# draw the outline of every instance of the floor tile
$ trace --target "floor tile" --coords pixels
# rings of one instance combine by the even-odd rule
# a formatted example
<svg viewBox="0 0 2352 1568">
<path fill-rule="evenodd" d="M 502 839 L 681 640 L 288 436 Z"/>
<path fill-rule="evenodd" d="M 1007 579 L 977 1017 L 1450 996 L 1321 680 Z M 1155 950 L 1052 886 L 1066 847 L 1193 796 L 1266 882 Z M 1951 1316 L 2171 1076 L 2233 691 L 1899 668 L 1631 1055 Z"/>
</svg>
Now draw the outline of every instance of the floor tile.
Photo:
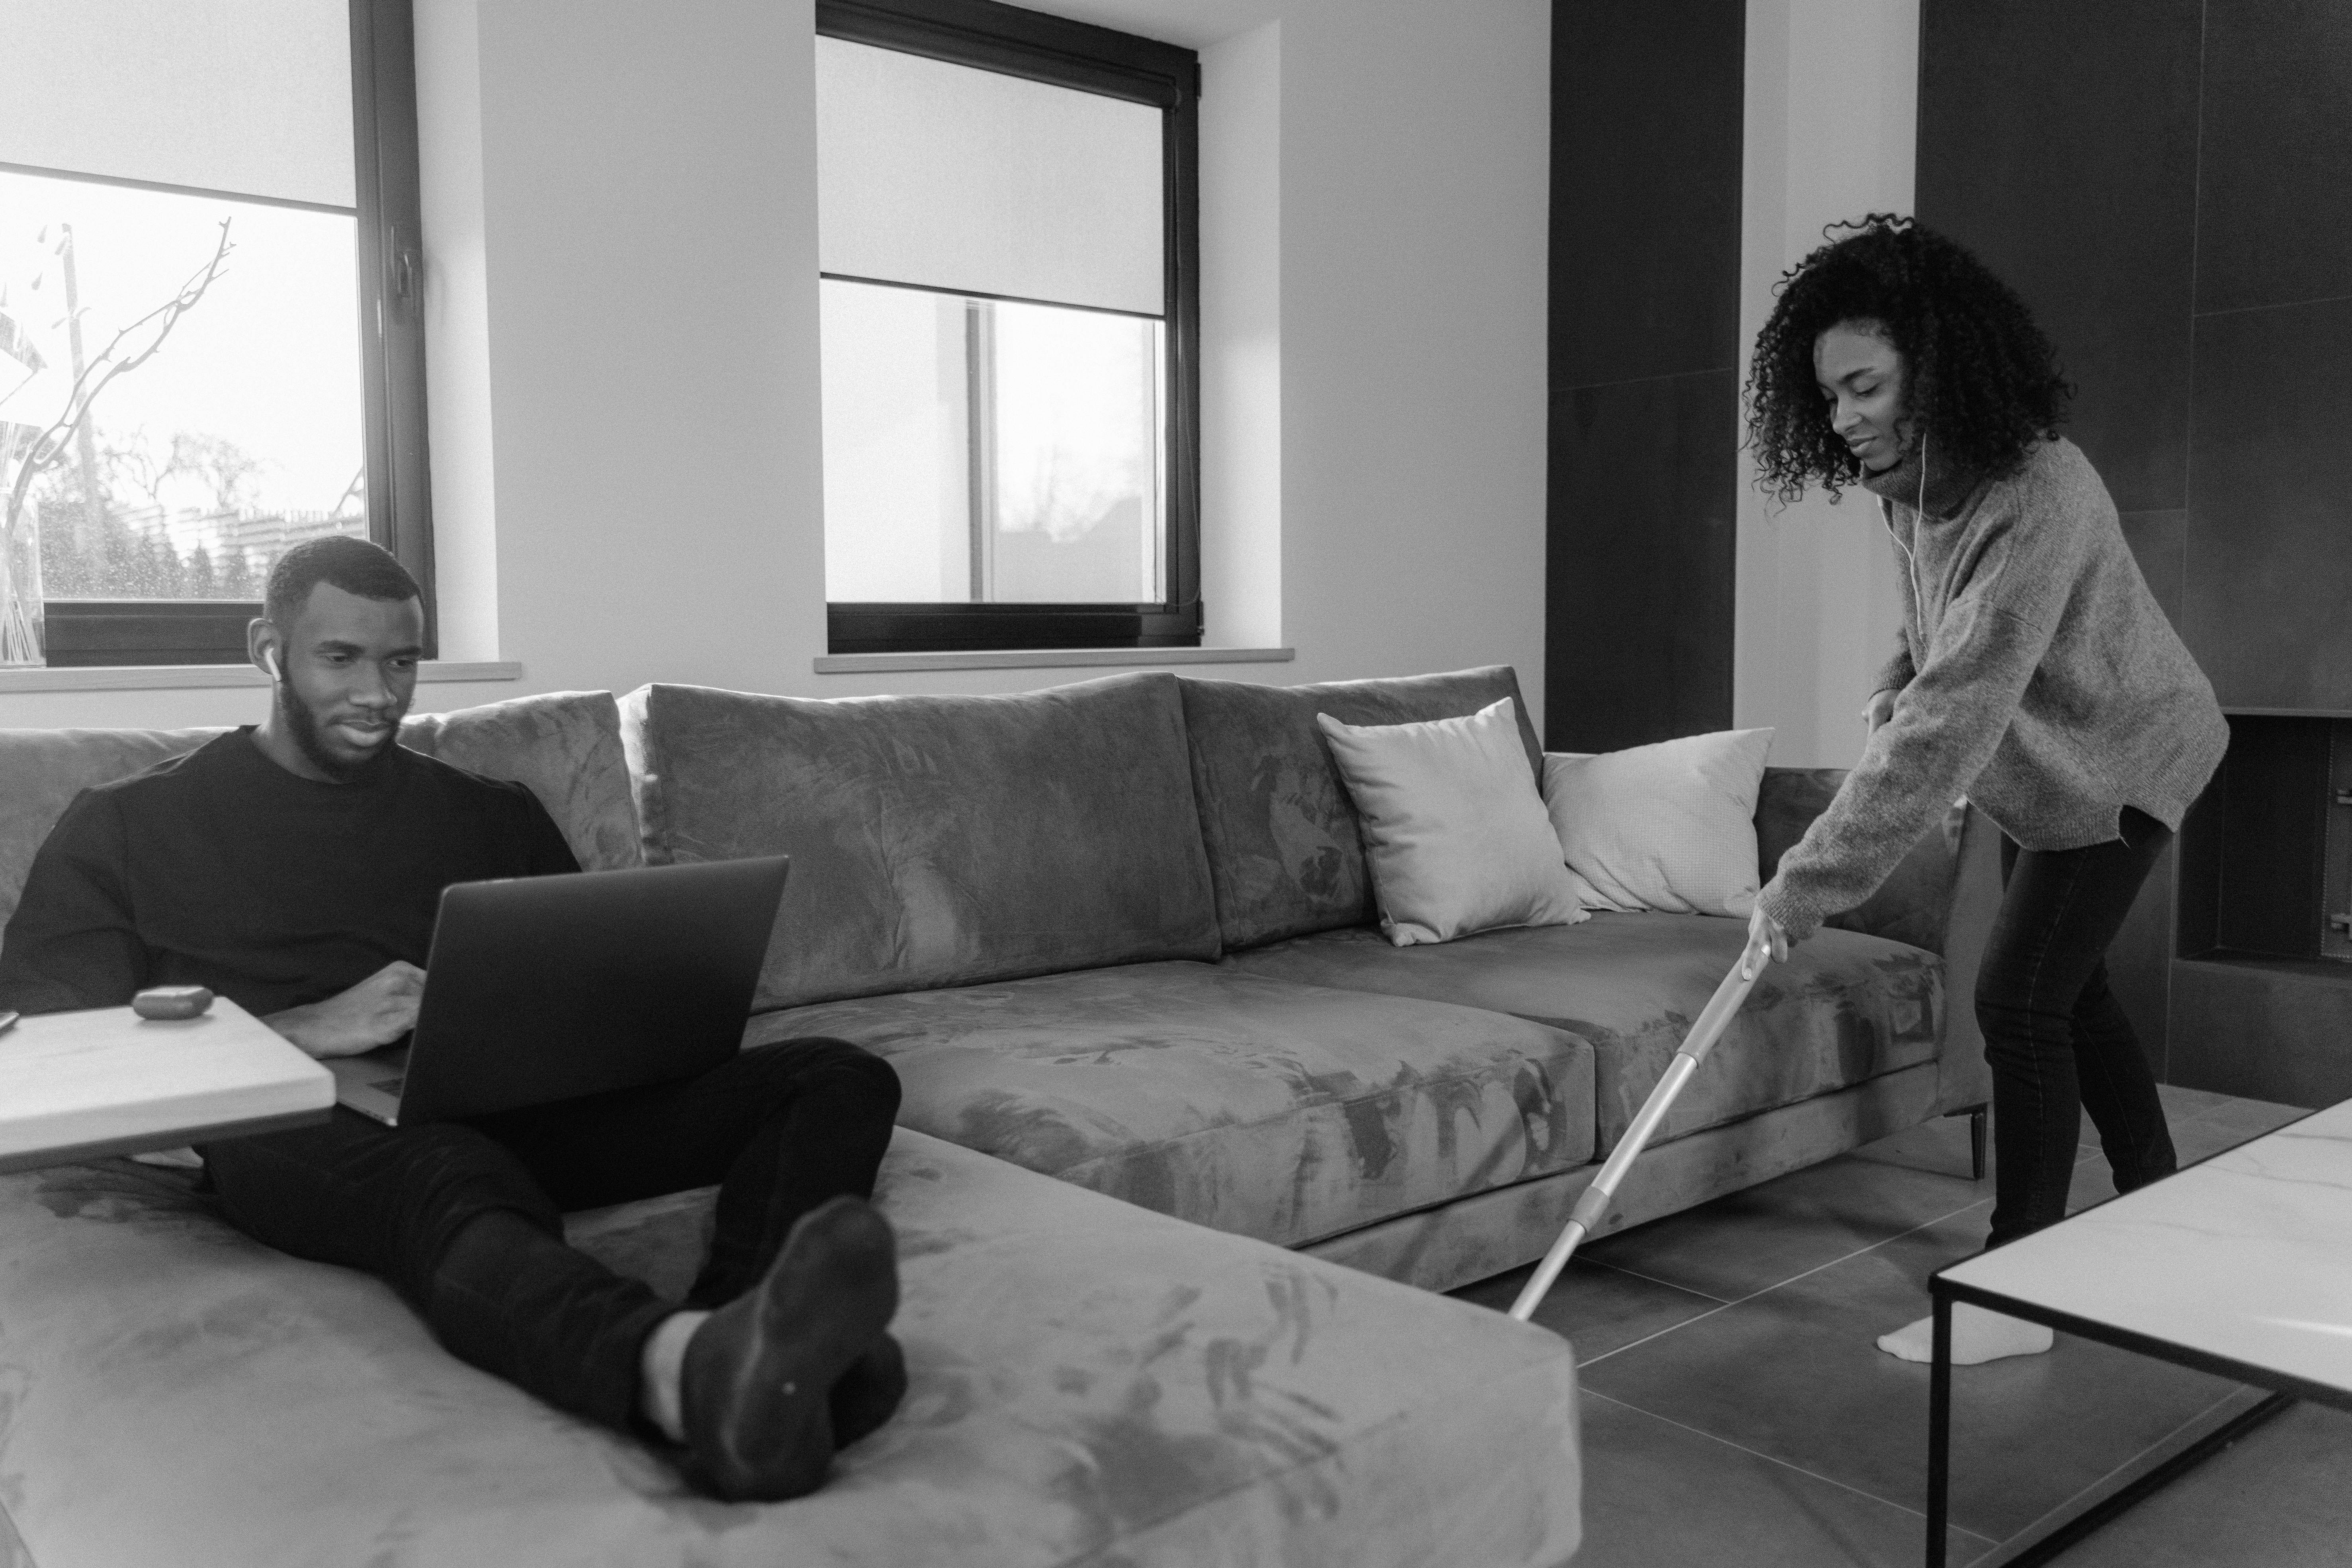
<svg viewBox="0 0 2352 1568">
<path fill-rule="evenodd" d="M 1676 1216 L 1593 1242 L 1581 1256 L 1688 1290 L 1735 1300 L 1963 1208 L 1990 1196 L 1990 1184 L 1969 1182 L 1965 1157 L 1950 1172 L 1850 1155 L 1840 1157 L 1709 1202 Z M 1638 1164 L 1627 1181 L 1641 1180 Z"/>
<path fill-rule="evenodd" d="M 1897 1132 L 1851 1152 L 1847 1158 L 1873 1163 L 1892 1164 L 1930 1174 L 1939 1174 L 1967 1181 L 1971 1173 L 1970 1117 L 1940 1117 Z M 1993 1154 L 1988 1137 L 1986 1156 L 1989 1176 Z"/>
<path fill-rule="evenodd" d="M 2227 1112 L 2236 1108 L 2274 1109 L 2284 1111 L 2289 1108 L 2266 1108 L 2266 1102 L 2240 1100 L 2220 1092 L 2160 1083 L 2157 1091 L 2168 1117 L 2176 1121 L 2210 1112 Z"/>
<path fill-rule="evenodd" d="M 1984 1211 L 1969 1210 L 1586 1365 L 1585 1384 L 1595 1392 L 1908 1507 L 1925 1503 L 1927 1368 L 1898 1362 L 1875 1350 L 1874 1337 L 1927 1311 L 1926 1276 L 1981 1245 Z M 1962 1370 L 1955 1383 L 1953 1521 L 1988 1538 L 2004 1539 L 2214 1405 L 2233 1384 L 2092 1342 L 2063 1338 L 2054 1352 Z"/>
<path fill-rule="evenodd" d="M 2344 1484 L 2352 1475 L 2352 1414 L 2304 1404 L 2275 1418 L 2111 1522 L 2054 1560 L 2057 1568 L 2203 1568 L 2219 1563 L 2261 1564 L 2264 1568 L 2340 1568 L 2352 1559 L 2352 1491 Z"/>
<path fill-rule="evenodd" d="M 1991 1184 L 1969 1183 L 1965 1119 L 1928 1122 L 1829 1163 L 1594 1245 L 1579 1257 L 1540 1310 L 1538 1320 L 1571 1338 L 1584 1362 L 1587 1543 L 1578 1566 L 1706 1563 L 1812 1564 L 1917 1563 L 1924 1505 L 1927 1372 L 1876 1352 L 1872 1337 L 1927 1310 L 1926 1275 L 1982 1246 Z M 2078 1496 L 2216 1406 L 2233 1385 L 2126 1352 L 2063 1336 L 2054 1352 L 1956 1373 L 1954 1521 L 1950 1559 L 1957 1566 L 2005 1554 L 1992 1544 Z M 2352 1415 L 2303 1405 L 2252 1434 L 2059 1559 L 2068 1568 L 2178 1568 L 2211 1563 L 2352 1565 Z M 2160 1090 L 2184 1162 L 2205 1157 L 2301 1116 L 2301 1110 L 2167 1086 Z M 2070 1195 L 2070 1210 L 2113 1195 L 2105 1162 L 2087 1127 Z M 1527 1269 L 1455 1293 L 1500 1310 L 1509 1306 Z"/>
<path fill-rule="evenodd" d="M 1565 1268 L 1536 1311 L 1533 1321 L 1569 1340 L 1582 1363 L 1682 1324 L 1724 1305 L 1720 1300 L 1585 1260 L 1579 1256 Z M 1533 1273 L 1531 1265 L 1454 1291 L 1458 1298 L 1506 1312 Z"/>
<path fill-rule="evenodd" d="M 1582 1404 L 1585 1537 L 1575 1568 L 1685 1568 L 1702 1563 L 1753 1568 L 1839 1568 L 1848 1564 L 1909 1568 L 1920 1561 L 1925 1527 L 1922 1515 L 1590 1393 Z M 1952 1563 L 1966 1563 L 1990 1549 L 1991 1542 L 1955 1530 L 1947 1536 Z"/>
<path fill-rule="evenodd" d="M 2252 1100 L 2242 1100 L 2173 1116 L 2176 1145 L 2183 1162 L 2204 1158 L 2299 1120 L 2311 1113 L 2304 1109 Z"/>
</svg>

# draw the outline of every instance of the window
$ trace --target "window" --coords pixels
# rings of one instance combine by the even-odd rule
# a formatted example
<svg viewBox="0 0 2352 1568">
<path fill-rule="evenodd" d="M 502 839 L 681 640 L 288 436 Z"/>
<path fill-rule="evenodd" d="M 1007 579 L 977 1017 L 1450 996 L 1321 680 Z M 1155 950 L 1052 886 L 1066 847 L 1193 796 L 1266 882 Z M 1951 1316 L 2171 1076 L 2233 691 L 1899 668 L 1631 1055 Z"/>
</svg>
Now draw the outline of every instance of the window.
<svg viewBox="0 0 2352 1568">
<path fill-rule="evenodd" d="M 10 11 L 11 88 L 0 106 L 0 666 L 239 663 L 269 566 L 289 545 L 324 533 L 368 534 L 394 551 L 432 595 L 418 282 L 416 144 L 410 0 L 18 0 Z"/>
<path fill-rule="evenodd" d="M 818 0 L 816 48 L 826 586 L 832 653 L 1042 647 L 1197 646 L 1201 637 L 1197 508 L 1197 58 L 1188 50 L 984 0 Z"/>
</svg>

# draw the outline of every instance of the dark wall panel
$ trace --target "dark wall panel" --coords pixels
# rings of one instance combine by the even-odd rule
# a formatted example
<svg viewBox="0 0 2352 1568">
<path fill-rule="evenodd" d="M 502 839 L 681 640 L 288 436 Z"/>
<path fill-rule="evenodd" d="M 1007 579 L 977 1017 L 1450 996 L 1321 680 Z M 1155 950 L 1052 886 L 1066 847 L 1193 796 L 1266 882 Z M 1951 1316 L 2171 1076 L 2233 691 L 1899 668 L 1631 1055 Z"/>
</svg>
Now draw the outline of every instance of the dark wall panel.
<svg viewBox="0 0 2352 1568">
<path fill-rule="evenodd" d="M 2028 300 L 2079 391 L 2066 432 L 2086 451 L 2123 511 L 2179 509 L 2185 502 L 2195 206 L 2200 0 L 1924 0 L 1916 216 L 1968 246 Z"/>
<path fill-rule="evenodd" d="M 2352 710 L 2352 299 L 2319 304 L 2203 316 L 2197 321 L 2192 480 L 2184 588 L 2184 636 L 2226 706 Z"/>
<path fill-rule="evenodd" d="M 2168 1082 L 2308 1109 L 2327 1106 L 2352 1096 L 2352 988 L 2339 972 L 2347 966 L 2315 961 L 2300 973 L 2222 963 L 2182 963 L 2176 969 L 2172 993 L 2174 1016 Z"/>
<path fill-rule="evenodd" d="M 2352 5 L 2344 0 L 2207 0 L 2197 310 L 2202 311 L 2239 310 L 2352 294 Z"/>
<path fill-rule="evenodd" d="M 2158 1079 L 2169 1081 L 2168 1062 L 2170 973 L 2174 952 L 2175 850 L 2168 846 L 2152 870 L 2105 955 L 2111 990 L 2132 1025 Z"/>
<path fill-rule="evenodd" d="M 1559 749 L 1605 750 L 1727 727 L 1731 718 L 1738 307 L 1746 0 L 1554 0 L 1546 691 L 1546 743 Z"/>
<path fill-rule="evenodd" d="M 2125 512 L 2118 518 L 2124 533 L 2143 576 L 2177 631 L 2182 625 L 2188 518 L 2186 510 L 2151 512 Z"/>
<path fill-rule="evenodd" d="M 1730 717 L 1733 523 L 1736 473 L 1737 372 L 1729 368 L 1698 374 L 1577 389 L 1553 395 L 1550 438 L 1553 525 L 1549 551 L 1546 744 L 1554 750 L 1606 751 L 1723 728 Z"/>
<path fill-rule="evenodd" d="M 1745 0 L 1559 0 L 1553 10 L 1553 84 L 1551 384 L 1557 387 L 1716 369 L 1737 359 Z"/>
</svg>

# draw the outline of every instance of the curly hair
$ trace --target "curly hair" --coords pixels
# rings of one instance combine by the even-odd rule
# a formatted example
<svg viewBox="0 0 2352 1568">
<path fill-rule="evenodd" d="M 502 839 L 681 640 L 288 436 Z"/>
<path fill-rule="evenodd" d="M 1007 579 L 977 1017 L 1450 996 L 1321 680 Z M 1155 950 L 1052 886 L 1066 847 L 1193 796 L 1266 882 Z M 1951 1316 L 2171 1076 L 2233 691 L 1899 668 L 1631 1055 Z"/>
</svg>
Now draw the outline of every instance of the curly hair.
<svg viewBox="0 0 2352 1568">
<path fill-rule="evenodd" d="M 1932 433 L 1937 451 L 1969 470 L 1997 476 L 2013 472 L 2034 440 L 2053 436 L 2074 388 L 2057 372 L 2053 351 L 2021 299 L 1964 247 L 1904 216 L 1876 213 L 1823 230 L 1830 239 L 1781 278 L 1771 314 L 1759 333 L 1745 393 L 1748 432 L 1763 489 L 1787 503 L 1800 499 L 1810 483 L 1822 483 L 1832 498 L 1863 474 L 1859 461 L 1832 427 L 1831 412 L 1814 376 L 1813 348 L 1822 331 L 1845 321 L 1875 321 L 1905 364 L 1904 419 Z"/>
</svg>

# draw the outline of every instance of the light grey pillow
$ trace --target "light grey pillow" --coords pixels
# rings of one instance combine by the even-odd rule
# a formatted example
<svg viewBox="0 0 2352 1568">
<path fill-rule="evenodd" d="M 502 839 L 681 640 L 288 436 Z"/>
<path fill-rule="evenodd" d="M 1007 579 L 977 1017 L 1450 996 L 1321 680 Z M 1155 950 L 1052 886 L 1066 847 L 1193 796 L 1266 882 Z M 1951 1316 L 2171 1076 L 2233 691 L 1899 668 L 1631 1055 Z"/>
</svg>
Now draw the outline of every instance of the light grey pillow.
<svg viewBox="0 0 2352 1568">
<path fill-rule="evenodd" d="M 1599 755 L 1547 754 L 1543 795 L 1566 866 L 1589 888 L 1587 901 L 1596 908 L 1748 917 L 1758 891 L 1758 845 L 1753 816 L 1774 731 L 1756 729 L 1707 733 Z"/>
<path fill-rule="evenodd" d="M 1437 942 L 1498 927 L 1574 923 L 1587 917 L 1561 858 L 1520 742 L 1513 700 L 1505 698 L 1470 716 L 1387 726 L 1354 726 L 1322 714 L 1317 716 L 1359 814 L 1383 933 L 1397 946 Z"/>
</svg>

